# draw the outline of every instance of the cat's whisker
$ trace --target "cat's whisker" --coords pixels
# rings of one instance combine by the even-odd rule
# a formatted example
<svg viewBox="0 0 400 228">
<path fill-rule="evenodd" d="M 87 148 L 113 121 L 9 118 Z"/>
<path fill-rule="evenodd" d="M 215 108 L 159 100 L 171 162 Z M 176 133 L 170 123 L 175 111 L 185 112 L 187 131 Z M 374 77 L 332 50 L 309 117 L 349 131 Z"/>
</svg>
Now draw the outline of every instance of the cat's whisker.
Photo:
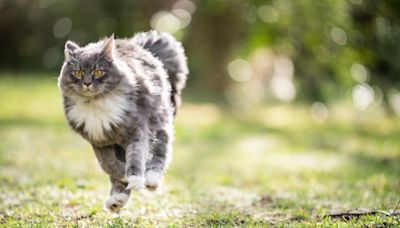
<svg viewBox="0 0 400 228">
<path fill-rule="evenodd" d="M 105 88 L 104 87 L 105 92 L 104 95 L 116 95 L 114 92 L 109 89 Z"/>
</svg>

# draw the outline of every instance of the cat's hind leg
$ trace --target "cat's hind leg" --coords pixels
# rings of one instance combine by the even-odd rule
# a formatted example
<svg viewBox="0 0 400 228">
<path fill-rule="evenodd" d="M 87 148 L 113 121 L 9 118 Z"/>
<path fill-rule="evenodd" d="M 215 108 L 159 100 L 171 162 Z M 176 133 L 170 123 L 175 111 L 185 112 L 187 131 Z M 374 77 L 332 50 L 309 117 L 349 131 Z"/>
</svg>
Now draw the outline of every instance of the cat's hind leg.
<svg viewBox="0 0 400 228">
<path fill-rule="evenodd" d="M 172 135 L 169 131 L 163 130 L 157 130 L 155 135 L 155 139 L 152 146 L 152 157 L 148 160 L 146 164 L 145 179 L 145 186 L 150 190 L 155 190 L 160 184 L 162 180 L 163 173 L 170 159 L 170 155 L 172 150 Z"/>
</svg>

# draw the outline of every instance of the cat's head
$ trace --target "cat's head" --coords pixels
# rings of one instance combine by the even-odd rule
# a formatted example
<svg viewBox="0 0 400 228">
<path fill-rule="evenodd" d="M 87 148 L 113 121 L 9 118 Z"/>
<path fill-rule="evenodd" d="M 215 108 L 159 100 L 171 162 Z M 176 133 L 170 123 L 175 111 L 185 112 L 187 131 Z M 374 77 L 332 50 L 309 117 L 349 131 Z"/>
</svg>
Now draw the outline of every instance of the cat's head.
<svg viewBox="0 0 400 228">
<path fill-rule="evenodd" d="M 71 96 L 93 97 L 106 96 L 113 93 L 113 91 L 118 85 L 122 79 L 123 75 L 118 68 L 114 51 L 115 47 L 113 34 L 110 38 L 102 40 L 96 43 L 92 43 L 82 47 L 71 41 L 66 42 L 64 51 L 65 57 L 64 63 L 60 74 L 58 84 L 64 95 Z"/>
</svg>

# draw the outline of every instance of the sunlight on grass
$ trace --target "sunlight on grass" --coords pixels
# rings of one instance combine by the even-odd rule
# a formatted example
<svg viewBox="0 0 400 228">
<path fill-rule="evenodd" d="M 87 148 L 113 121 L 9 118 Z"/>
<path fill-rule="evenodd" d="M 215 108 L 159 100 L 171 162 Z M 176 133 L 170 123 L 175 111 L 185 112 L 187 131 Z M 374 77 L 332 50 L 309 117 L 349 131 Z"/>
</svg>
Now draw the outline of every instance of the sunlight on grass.
<svg viewBox="0 0 400 228">
<path fill-rule="evenodd" d="M 399 199 L 400 191 L 400 162 L 399 120 L 383 116 L 376 113 L 358 118 L 359 113 L 346 109 L 344 104 L 335 104 L 329 108 L 329 118 L 323 123 L 314 122 L 309 107 L 302 105 L 274 105 L 262 107 L 254 111 L 254 116 L 238 116 L 238 112 L 210 103 L 185 101 L 177 116 L 174 158 L 164 180 L 164 187 L 157 193 L 144 192 L 134 193 L 126 209 L 119 216 L 111 215 L 101 209 L 109 191 L 108 177 L 99 168 L 89 144 L 71 131 L 64 120 L 61 99 L 54 78 L 43 76 L 21 78 L 16 75 L 0 78 L 0 96 L 2 96 L 0 114 L 0 217 L 0 224 L 5 226 L 53 224 L 59 226 L 74 224 L 81 226 L 126 226 L 132 224 L 144 227 L 172 225 L 181 226 L 193 225 L 204 226 L 222 225 L 241 226 L 284 224 L 315 225 L 341 225 L 343 221 L 322 219 L 321 214 L 331 211 L 344 211 L 356 208 L 392 210 Z M 391 218 L 372 217 L 346 223 L 355 225 L 388 223 Z"/>
<path fill-rule="evenodd" d="M 176 121 L 180 124 L 190 127 L 206 127 L 216 123 L 221 117 L 221 112 L 216 105 L 210 104 L 192 104 L 188 103 L 190 104 L 186 104 L 179 110 L 179 114 L 180 118 Z"/>
</svg>

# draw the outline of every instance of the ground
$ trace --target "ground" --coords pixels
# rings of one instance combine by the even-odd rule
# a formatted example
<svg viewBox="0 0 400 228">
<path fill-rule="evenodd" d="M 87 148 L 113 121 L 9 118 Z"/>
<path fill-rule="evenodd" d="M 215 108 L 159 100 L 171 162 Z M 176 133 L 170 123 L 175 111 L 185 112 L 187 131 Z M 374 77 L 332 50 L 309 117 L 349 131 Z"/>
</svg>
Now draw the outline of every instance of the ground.
<svg viewBox="0 0 400 228">
<path fill-rule="evenodd" d="M 253 227 L 276 226 L 400 226 L 399 217 L 380 214 L 346 220 L 328 218 L 327 214 L 352 210 L 364 211 L 381 210 L 391 213 L 400 199 L 400 120 L 395 117 L 388 117 L 378 111 L 356 112 L 349 103 L 343 102 L 330 106 L 328 120 L 321 124 L 312 120 L 308 105 L 265 104 L 256 108 L 236 111 L 223 104 L 215 103 L 212 99 L 203 99 L 186 91 L 186 99 L 177 116 L 173 159 L 161 189 L 156 193 L 144 191 L 133 193 L 127 207 L 117 216 L 102 210 L 108 195 L 109 185 L 107 177 L 99 168 L 89 144 L 69 129 L 64 119 L 60 95 L 56 85 L 56 76 L 38 75 L 28 76 L 3 73 L 0 80 L 0 227 L 53 226 L 155 227 L 242 226 Z"/>
</svg>

